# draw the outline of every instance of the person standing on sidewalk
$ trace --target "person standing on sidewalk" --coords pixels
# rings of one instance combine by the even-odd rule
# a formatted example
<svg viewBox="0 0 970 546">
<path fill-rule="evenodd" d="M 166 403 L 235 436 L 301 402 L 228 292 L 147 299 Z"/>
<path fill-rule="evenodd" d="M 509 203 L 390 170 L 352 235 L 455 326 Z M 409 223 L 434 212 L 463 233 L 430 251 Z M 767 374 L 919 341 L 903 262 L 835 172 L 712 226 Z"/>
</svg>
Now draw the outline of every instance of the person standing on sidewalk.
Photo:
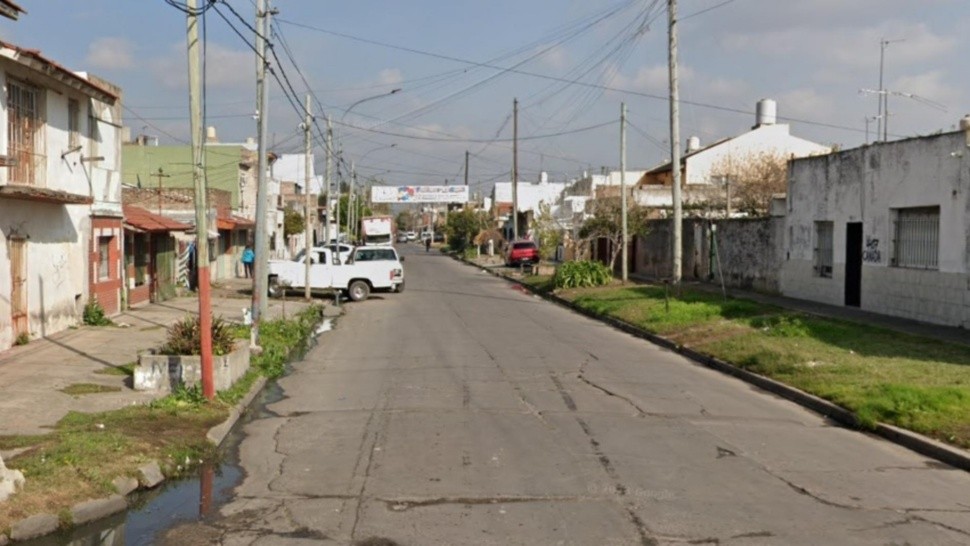
<svg viewBox="0 0 970 546">
<path fill-rule="evenodd" d="M 242 254 L 241 260 L 244 266 L 245 274 L 245 278 L 252 278 L 253 274 L 255 255 L 253 250 L 248 244 L 244 250 Z"/>
</svg>

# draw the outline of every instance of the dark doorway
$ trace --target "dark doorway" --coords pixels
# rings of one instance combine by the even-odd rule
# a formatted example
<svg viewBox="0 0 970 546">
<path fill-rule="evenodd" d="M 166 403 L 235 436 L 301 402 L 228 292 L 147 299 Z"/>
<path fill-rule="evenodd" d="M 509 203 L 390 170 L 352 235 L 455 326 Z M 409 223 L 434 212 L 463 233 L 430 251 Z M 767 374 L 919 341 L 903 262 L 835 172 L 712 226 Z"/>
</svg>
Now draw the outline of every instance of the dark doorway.
<svg viewBox="0 0 970 546">
<path fill-rule="evenodd" d="M 859 307 L 861 303 L 862 261 L 863 243 L 863 223 L 847 223 L 846 240 L 845 283 L 845 306 Z"/>
</svg>

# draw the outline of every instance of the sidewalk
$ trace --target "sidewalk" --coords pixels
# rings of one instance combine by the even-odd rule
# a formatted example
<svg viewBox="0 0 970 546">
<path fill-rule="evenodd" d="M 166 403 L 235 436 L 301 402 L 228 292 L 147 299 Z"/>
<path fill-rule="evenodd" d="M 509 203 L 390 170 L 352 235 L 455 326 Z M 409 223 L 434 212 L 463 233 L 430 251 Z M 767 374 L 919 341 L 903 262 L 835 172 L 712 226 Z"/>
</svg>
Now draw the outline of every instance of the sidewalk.
<svg viewBox="0 0 970 546">
<path fill-rule="evenodd" d="M 196 297 L 181 297 L 164 302 L 149 304 L 112 317 L 117 326 L 98 327 L 82 326 L 32 341 L 27 345 L 0 352 L 0 435 L 41 434 L 46 432 L 70 411 L 89 412 L 107 411 L 152 400 L 156 395 L 132 390 L 130 376 L 104 374 L 105 370 L 135 361 L 139 352 L 159 346 L 164 340 L 167 326 L 191 313 L 197 313 L 198 302 Z M 213 285 L 212 307 L 214 316 L 241 323 L 244 308 L 249 308 L 248 279 L 234 279 Z M 119 389 L 118 391 L 71 396 L 60 391 L 75 384 L 92 384 Z M 286 316 L 291 316 L 306 307 L 306 303 L 295 297 L 285 301 Z M 267 319 L 279 318 L 283 311 L 283 300 L 269 299 Z"/>
</svg>

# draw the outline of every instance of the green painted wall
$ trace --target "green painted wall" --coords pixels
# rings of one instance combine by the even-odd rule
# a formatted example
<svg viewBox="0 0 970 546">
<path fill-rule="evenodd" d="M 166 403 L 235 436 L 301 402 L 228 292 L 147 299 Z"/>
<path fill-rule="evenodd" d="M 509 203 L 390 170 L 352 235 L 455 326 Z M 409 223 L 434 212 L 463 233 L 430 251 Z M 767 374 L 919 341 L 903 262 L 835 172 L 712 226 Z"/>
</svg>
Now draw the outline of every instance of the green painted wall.
<svg viewBox="0 0 970 546">
<path fill-rule="evenodd" d="M 124 145 L 122 149 L 122 183 L 145 188 L 155 188 L 160 184 L 157 175 L 160 166 L 168 177 L 161 180 L 162 186 L 172 188 L 192 188 L 191 147 L 187 145 L 169 146 L 156 146 Z M 243 157 L 243 145 L 206 145 L 206 163 L 207 183 L 209 188 L 229 191 L 231 195 L 231 206 L 236 209 L 240 203 L 239 172 L 239 165 Z"/>
</svg>

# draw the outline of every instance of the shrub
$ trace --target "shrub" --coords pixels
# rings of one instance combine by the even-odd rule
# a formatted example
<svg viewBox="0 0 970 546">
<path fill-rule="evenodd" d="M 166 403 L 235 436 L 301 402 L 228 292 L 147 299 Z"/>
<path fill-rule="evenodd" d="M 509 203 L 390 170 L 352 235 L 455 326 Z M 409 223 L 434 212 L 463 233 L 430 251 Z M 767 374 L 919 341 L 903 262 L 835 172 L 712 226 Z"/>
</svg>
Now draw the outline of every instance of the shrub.
<svg viewBox="0 0 970 546">
<path fill-rule="evenodd" d="M 114 323 L 106 316 L 103 308 L 97 300 L 96 298 L 91 298 L 84 307 L 83 314 L 83 323 L 87 325 L 98 326 L 106 326 Z"/>
<path fill-rule="evenodd" d="M 612 279 L 612 273 L 608 267 L 598 261 L 574 261 L 564 263 L 558 267 L 553 278 L 553 283 L 556 288 L 571 288 L 600 286 L 608 284 Z"/>
<path fill-rule="evenodd" d="M 25 332 L 21 332 L 16 338 L 15 345 L 20 346 L 28 344 L 30 341 L 30 337 L 29 333 Z"/>
<path fill-rule="evenodd" d="M 201 351 L 201 330 L 199 316 L 188 316 L 173 324 L 168 330 L 166 342 L 161 348 L 162 354 L 183 355 L 199 355 Z M 213 355 L 219 356 L 227 354 L 233 350 L 235 338 L 234 330 L 231 324 L 218 317 L 212 320 L 212 345 Z"/>
</svg>

